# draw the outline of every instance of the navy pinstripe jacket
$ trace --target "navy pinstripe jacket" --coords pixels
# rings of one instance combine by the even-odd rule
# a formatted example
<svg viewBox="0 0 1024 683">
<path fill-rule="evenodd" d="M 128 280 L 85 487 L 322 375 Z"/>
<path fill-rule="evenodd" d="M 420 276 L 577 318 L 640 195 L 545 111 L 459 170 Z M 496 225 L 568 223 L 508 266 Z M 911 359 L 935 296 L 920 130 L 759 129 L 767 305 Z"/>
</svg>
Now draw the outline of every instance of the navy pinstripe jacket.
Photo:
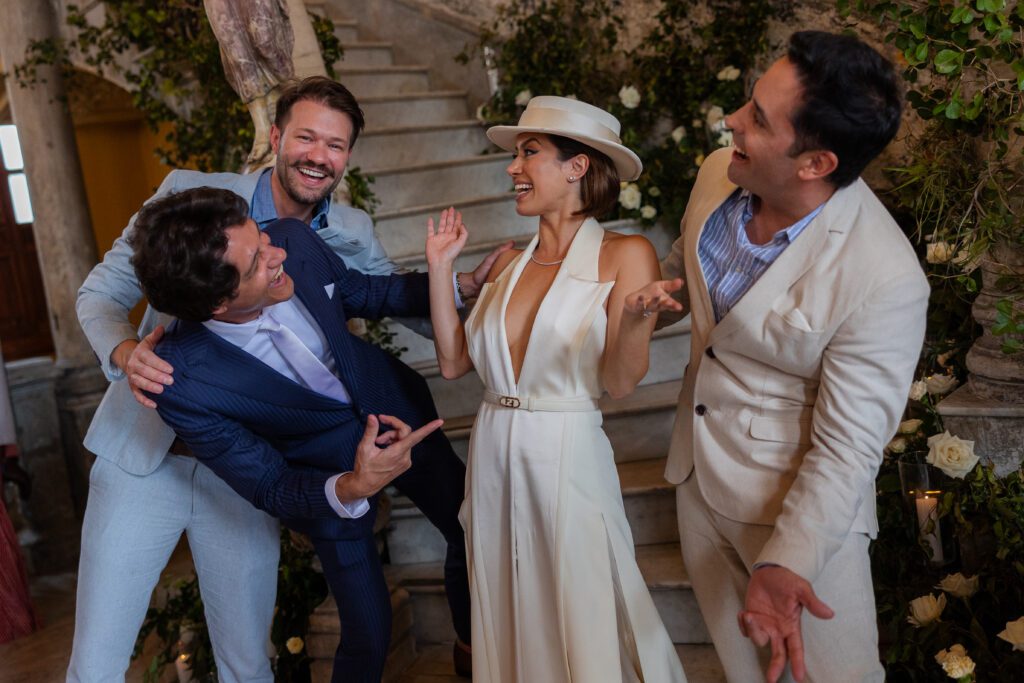
<svg viewBox="0 0 1024 683">
<path fill-rule="evenodd" d="M 197 323 L 179 320 L 170 327 L 155 352 L 174 367 L 174 383 L 152 397 L 163 420 L 188 444 L 198 458 L 243 497 L 298 530 L 317 538 L 336 539 L 354 538 L 372 532 L 377 500 L 371 500 L 371 511 L 357 520 L 340 519 L 327 502 L 324 487 L 329 476 L 352 469 L 356 449 L 369 414 L 392 414 L 416 428 L 438 416 L 424 378 L 393 357 L 347 332 L 347 317 L 429 316 L 427 275 L 417 273 L 373 276 L 349 269 L 304 222 L 284 218 L 266 229 L 274 244 L 288 251 L 284 267 L 295 283 L 295 293 L 321 327 L 336 361 L 336 371 L 353 399 L 348 405 L 302 387 Z M 445 437 L 437 431 L 415 448 L 412 455 Z M 334 288 L 330 298 L 325 287 L 333 282 Z"/>
</svg>

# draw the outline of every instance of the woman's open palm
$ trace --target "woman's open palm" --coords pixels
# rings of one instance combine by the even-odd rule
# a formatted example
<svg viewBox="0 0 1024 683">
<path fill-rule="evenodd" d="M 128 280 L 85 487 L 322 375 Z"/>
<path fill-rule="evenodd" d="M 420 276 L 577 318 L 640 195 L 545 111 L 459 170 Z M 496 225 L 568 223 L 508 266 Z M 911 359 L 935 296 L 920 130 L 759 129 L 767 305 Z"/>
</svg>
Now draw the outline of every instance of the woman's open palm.
<svg viewBox="0 0 1024 683">
<path fill-rule="evenodd" d="M 461 213 L 450 207 L 442 212 L 436 227 L 432 218 L 428 219 L 426 243 L 426 255 L 428 266 L 435 266 L 453 262 L 464 246 L 468 238 L 468 231 L 462 222 Z"/>
</svg>

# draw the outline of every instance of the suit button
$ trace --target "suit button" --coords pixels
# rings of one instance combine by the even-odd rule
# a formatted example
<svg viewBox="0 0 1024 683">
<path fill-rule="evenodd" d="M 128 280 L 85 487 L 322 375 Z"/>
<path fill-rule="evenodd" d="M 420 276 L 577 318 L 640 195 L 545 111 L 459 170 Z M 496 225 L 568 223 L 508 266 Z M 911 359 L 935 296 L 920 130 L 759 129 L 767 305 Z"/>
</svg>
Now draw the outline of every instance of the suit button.
<svg viewBox="0 0 1024 683">
<path fill-rule="evenodd" d="M 708 347 L 705 352 L 708 357 L 715 360 L 716 356 L 713 347 Z"/>
<path fill-rule="evenodd" d="M 703 416 L 707 413 L 707 408 L 704 404 L 700 404 L 695 407 L 695 413 L 699 416 Z"/>
</svg>

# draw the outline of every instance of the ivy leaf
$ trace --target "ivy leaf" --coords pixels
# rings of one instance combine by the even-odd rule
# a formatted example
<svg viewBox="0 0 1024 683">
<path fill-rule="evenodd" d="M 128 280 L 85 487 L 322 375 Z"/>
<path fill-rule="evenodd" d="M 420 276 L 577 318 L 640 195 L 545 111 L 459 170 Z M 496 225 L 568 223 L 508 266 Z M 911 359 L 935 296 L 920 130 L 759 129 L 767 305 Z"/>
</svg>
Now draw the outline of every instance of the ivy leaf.
<svg viewBox="0 0 1024 683">
<path fill-rule="evenodd" d="M 922 15 L 912 15 L 907 21 L 907 28 L 916 39 L 921 40 L 925 38 L 926 34 L 926 18 Z"/>
<path fill-rule="evenodd" d="M 934 57 L 935 70 L 942 74 L 950 74 L 955 72 L 961 68 L 963 61 L 963 53 L 959 51 L 946 48 L 942 50 Z"/>
<path fill-rule="evenodd" d="M 1001 10 L 1005 7 L 1005 0 L 977 0 L 976 6 L 979 11 L 988 12 L 997 12 Z"/>
<path fill-rule="evenodd" d="M 919 44 L 914 54 L 917 63 L 923 62 L 927 59 L 929 52 L 929 47 L 927 41 Z"/>
</svg>

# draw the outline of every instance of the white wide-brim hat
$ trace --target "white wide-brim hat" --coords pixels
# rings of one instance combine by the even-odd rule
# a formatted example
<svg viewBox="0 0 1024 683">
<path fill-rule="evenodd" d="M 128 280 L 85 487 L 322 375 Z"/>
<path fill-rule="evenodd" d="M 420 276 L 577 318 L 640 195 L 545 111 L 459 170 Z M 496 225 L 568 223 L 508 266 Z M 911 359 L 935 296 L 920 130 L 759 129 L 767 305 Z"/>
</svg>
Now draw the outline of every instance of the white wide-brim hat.
<svg viewBox="0 0 1024 683">
<path fill-rule="evenodd" d="M 637 179 L 642 171 L 642 162 L 636 154 L 621 144 L 620 134 L 621 126 L 616 117 L 599 108 L 578 100 L 554 96 L 538 96 L 530 99 L 516 126 L 495 126 L 488 129 L 486 135 L 497 146 L 508 151 L 514 151 L 517 136 L 523 133 L 532 132 L 566 137 L 583 143 L 607 155 L 613 162 L 622 181 L 631 181 Z"/>
</svg>

